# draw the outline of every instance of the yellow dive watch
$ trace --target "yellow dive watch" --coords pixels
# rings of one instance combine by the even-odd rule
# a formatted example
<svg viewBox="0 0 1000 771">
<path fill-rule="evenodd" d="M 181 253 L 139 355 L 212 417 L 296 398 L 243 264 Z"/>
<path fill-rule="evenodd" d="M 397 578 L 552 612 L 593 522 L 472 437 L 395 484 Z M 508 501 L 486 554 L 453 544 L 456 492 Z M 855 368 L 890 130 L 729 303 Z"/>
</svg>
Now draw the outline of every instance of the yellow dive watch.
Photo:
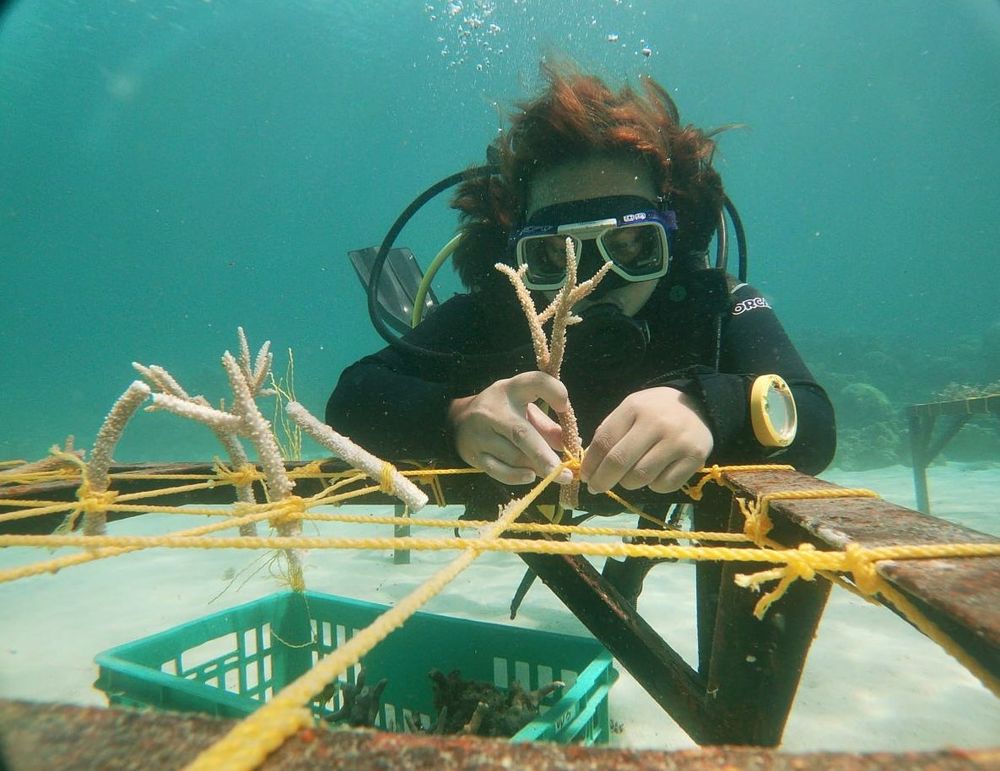
<svg viewBox="0 0 1000 771">
<path fill-rule="evenodd" d="M 765 447 L 786 447 L 794 440 L 797 428 L 797 415 L 795 401 L 790 388 L 780 376 L 773 374 L 758 376 L 753 383 L 750 396 L 750 412 L 753 431 L 758 442 Z"/>
</svg>

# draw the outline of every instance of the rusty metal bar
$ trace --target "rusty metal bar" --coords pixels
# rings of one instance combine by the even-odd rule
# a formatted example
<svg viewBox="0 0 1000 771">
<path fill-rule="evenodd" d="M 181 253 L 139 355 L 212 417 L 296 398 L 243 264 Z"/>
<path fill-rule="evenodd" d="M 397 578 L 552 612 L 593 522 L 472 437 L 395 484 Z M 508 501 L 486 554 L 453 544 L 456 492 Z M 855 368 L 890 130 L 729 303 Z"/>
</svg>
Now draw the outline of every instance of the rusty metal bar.
<svg viewBox="0 0 1000 771">
<path fill-rule="evenodd" d="M 930 514 L 930 505 L 927 478 L 927 469 L 933 460 L 975 414 L 995 414 L 1000 416 L 1000 394 L 912 405 L 907 410 L 916 501 L 918 510 L 925 514 Z M 935 438 L 934 429 L 937 417 L 953 417 L 945 431 Z"/>
<path fill-rule="evenodd" d="M 603 768 L 630 771 L 707 771 L 711 769 L 758 769 L 770 771 L 878 771 L 903 768 L 913 771 L 981 771 L 1000 767 L 1000 749 L 950 749 L 932 752 L 859 754 L 842 752 L 789 754 L 755 748 L 716 748 L 675 752 L 563 746 L 554 743 L 518 744 L 475 737 L 446 737 L 331 728 L 323 725 L 299 731 L 262 764 L 263 771 L 305 771 L 319 768 L 364 771 L 380 769 L 455 771 L 462 769 L 524 768 L 536 771 L 596 771 Z M 136 768 L 179 768 L 193 761 L 198 755 L 233 729 L 234 721 L 199 715 L 16 702 L 0 700 L 0 766 L 14 771 L 33 769 L 101 769 L 105 771 L 129 771 Z"/>
<path fill-rule="evenodd" d="M 804 663 L 831 586 L 823 582 L 793 587 L 766 621 L 757 621 L 751 613 L 757 597 L 735 585 L 732 577 L 738 572 L 752 572 L 760 566 L 733 563 L 722 567 L 699 563 L 697 571 L 699 670 L 694 670 L 642 617 L 589 562 L 581 557 L 522 554 L 522 558 L 667 713 L 699 744 L 778 745 L 791 708 Z M 695 528 L 727 532 L 730 525 L 743 529 L 729 494 L 716 488 L 695 509 Z"/>
<path fill-rule="evenodd" d="M 920 608 L 995 677 L 1000 677 L 1000 557 L 886 561 L 878 565 L 879 574 Z M 777 501 L 770 503 L 769 512 L 775 527 L 769 537 L 790 547 L 808 541 L 820 549 L 841 550 L 850 545 L 871 546 L 958 543 L 1000 543 L 1000 539 L 878 499 L 864 498 Z M 817 489 L 838 489 L 835 485 L 796 472 L 769 472 L 764 471 L 726 475 L 736 495 L 751 499 L 778 491 Z"/>
<path fill-rule="evenodd" d="M 927 469 L 930 463 L 929 448 L 935 417 L 924 415 L 911 409 L 908 416 L 912 469 L 917 509 L 924 514 L 930 514 L 929 492 L 927 477 Z"/>
<path fill-rule="evenodd" d="M 762 746 L 778 746 L 797 691 L 807 655 L 817 631 L 831 588 L 827 581 L 799 582 L 790 587 L 778 605 L 763 619 L 754 618 L 753 611 L 758 596 L 736 586 L 735 575 L 759 571 L 760 564 L 728 562 L 721 565 L 717 594 L 715 617 L 704 674 L 706 692 L 715 702 L 715 722 L 730 726 L 722 742 Z M 723 530 L 730 532 L 742 532 L 744 519 L 736 504 L 726 495 L 730 518 Z M 710 602 L 714 594 L 709 586 L 698 586 L 698 596 L 706 595 L 706 602 L 699 602 L 699 607 Z M 712 491 L 716 494 L 705 503 L 711 503 L 720 491 Z M 715 506 L 722 508 L 721 499 Z"/>
<path fill-rule="evenodd" d="M 1000 394 L 989 395 L 912 405 L 907 410 L 912 414 L 927 416 L 975 414 L 1000 414 Z"/>
<path fill-rule="evenodd" d="M 393 554 L 393 561 L 395 565 L 409 564 L 411 559 L 411 554 L 409 549 L 394 549 Z M 394 537 L 400 538 L 411 536 L 411 529 L 409 524 L 401 524 L 394 527 Z M 394 505 L 394 516 L 402 521 L 406 521 L 403 518 L 406 511 L 406 507 L 403 503 L 396 502 Z"/>
</svg>

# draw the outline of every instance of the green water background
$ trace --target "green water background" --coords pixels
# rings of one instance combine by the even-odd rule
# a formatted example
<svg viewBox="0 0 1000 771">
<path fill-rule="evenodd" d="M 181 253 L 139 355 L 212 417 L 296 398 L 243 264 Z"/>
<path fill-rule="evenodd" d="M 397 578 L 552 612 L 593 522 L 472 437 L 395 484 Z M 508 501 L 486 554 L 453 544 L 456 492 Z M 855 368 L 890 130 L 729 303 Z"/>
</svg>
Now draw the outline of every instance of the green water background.
<svg viewBox="0 0 1000 771">
<path fill-rule="evenodd" d="M 998 321 L 996 252 L 1000 175 L 1000 5 L 990 0 L 846 2 L 616 0 L 498 0 L 494 3 L 180 0 L 171 3 L 21 0 L 0 21 L 0 458 L 35 458 L 69 434 L 88 447 L 106 411 L 133 378 L 132 360 L 164 365 L 189 389 L 217 401 L 228 392 L 218 360 L 243 325 L 253 345 L 271 339 L 283 370 L 285 349 L 295 349 L 298 398 L 319 415 L 342 367 L 380 345 L 367 318 L 361 289 L 345 257 L 346 250 L 377 243 L 400 210 L 429 183 L 484 158 L 484 149 L 515 102 L 536 90 L 541 56 L 567 56 L 617 84 L 649 73 L 670 89 L 685 120 L 705 127 L 740 124 L 721 137 L 717 164 L 745 222 L 751 245 L 750 280 L 764 291 L 817 371 L 853 372 L 860 341 L 889 351 L 893 366 L 879 368 L 883 390 L 926 401 L 937 381 L 1000 379 L 1000 358 L 984 335 Z M 143 414 L 127 429 L 117 460 L 207 459 L 219 452 L 209 431 L 165 414 Z M 451 234 L 456 220 L 441 199 L 423 211 L 401 238 L 425 264 Z M 437 290 L 444 298 L 458 288 L 447 270 Z"/>
</svg>

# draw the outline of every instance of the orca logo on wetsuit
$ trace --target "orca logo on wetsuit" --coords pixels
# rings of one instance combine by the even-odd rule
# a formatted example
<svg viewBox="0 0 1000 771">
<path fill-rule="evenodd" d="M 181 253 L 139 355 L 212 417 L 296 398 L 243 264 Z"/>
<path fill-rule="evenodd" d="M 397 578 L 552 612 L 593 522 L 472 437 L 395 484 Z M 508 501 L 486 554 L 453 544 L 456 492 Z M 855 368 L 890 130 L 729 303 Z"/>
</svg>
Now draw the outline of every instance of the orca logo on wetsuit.
<svg viewBox="0 0 1000 771">
<path fill-rule="evenodd" d="M 748 311 L 759 308 L 772 308 L 765 298 L 761 297 L 753 297 L 745 300 L 741 301 L 734 306 L 732 310 L 732 315 L 736 316 Z"/>
</svg>

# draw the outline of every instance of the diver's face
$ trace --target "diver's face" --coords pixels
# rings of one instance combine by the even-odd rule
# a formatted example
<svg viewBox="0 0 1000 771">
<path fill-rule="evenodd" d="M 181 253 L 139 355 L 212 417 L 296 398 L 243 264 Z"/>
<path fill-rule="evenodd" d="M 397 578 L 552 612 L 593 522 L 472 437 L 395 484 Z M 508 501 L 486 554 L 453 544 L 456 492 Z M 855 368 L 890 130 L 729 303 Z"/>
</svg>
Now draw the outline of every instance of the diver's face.
<svg viewBox="0 0 1000 771">
<path fill-rule="evenodd" d="M 540 209 L 561 203 L 608 196 L 638 196 L 654 202 L 658 196 L 651 173 L 642 162 L 632 157 L 619 155 L 601 155 L 581 160 L 568 162 L 539 172 L 529 185 L 527 218 Z M 659 279 L 633 283 L 614 289 L 601 297 L 600 302 L 617 304 L 625 315 L 632 316 L 642 308 L 654 291 Z M 586 309 L 592 302 L 584 298 L 575 308 L 578 312 Z"/>
</svg>

